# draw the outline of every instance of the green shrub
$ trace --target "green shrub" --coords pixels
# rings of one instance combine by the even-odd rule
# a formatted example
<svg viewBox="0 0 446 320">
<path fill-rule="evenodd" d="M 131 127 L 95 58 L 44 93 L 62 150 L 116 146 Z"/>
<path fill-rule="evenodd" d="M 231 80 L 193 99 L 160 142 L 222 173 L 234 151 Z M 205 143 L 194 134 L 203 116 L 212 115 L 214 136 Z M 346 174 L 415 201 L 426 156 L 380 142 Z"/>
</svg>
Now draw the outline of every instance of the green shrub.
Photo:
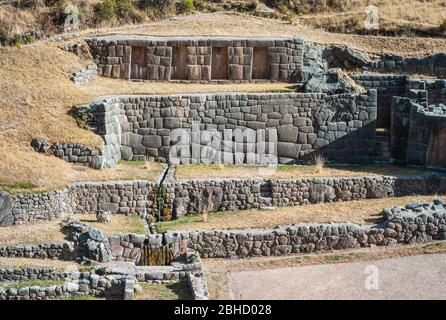
<svg viewBox="0 0 446 320">
<path fill-rule="evenodd" d="M 177 5 L 177 12 L 180 13 L 190 13 L 196 10 L 194 5 L 194 1 L 192 0 L 181 0 Z"/>
<path fill-rule="evenodd" d="M 439 29 L 439 31 L 442 33 L 446 33 L 446 19 L 440 24 Z"/>
<path fill-rule="evenodd" d="M 101 21 L 110 21 L 116 18 L 116 4 L 115 0 L 103 0 L 101 3 L 97 4 L 96 9 L 97 18 Z"/>
<path fill-rule="evenodd" d="M 118 18 L 125 19 L 132 19 L 135 15 L 135 8 L 133 3 L 132 0 L 120 0 L 116 2 L 115 7 L 115 12 Z"/>
</svg>

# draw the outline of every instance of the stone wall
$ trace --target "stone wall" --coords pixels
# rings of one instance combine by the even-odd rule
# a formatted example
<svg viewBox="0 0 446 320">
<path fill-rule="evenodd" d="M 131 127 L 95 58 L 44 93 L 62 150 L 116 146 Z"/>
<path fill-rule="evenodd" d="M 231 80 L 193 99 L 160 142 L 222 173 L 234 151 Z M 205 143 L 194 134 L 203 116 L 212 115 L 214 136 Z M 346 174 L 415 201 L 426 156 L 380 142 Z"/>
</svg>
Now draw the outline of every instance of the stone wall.
<svg viewBox="0 0 446 320">
<path fill-rule="evenodd" d="M 114 260 L 121 261 L 132 261 L 136 263 L 140 262 L 141 254 L 141 250 L 143 245 L 146 238 L 145 234 L 116 234 L 108 237 L 108 239 L 110 246 L 111 252 L 113 256 Z"/>
<path fill-rule="evenodd" d="M 372 61 L 366 66 L 370 69 L 374 71 L 391 73 L 414 74 L 421 74 L 439 77 L 442 78 L 446 78 L 446 53 L 442 52 L 422 57 L 407 57 L 392 55 L 381 55 L 381 59 L 378 61 Z"/>
<path fill-rule="evenodd" d="M 80 70 L 80 71 L 73 74 L 72 73 L 71 80 L 77 85 L 85 85 L 89 83 L 97 74 L 97 68 L 96 64 L 88 64 L 85 69 Z"/>
<path fill-rule="evenodd" d="M 51 259 L 68 260 L 74 259 L 73 258 L 74 249 L 72 243 L 68 242 L 56 243 L 46 243 L 34 245 L 12 245 L 4 247 L 0 247 L 0 257 L 15 258 L 32 258 L 43 259 L 47 258 Z"/>
<path fill-rule="evenodd" d="M 11 287 L 0 287 L 0 300 L 43 300 L 67 297 L 92 295 L 97 296 L 109 296 L 123 295 L 124 288 L 129 276 L 125 275 L 113 275 L 101 276 L 92 272 L 82 272 L 77 275 L 75 279 L 68 277 L 65 283 L 49 286 L 33 286 L 17 288 Z"/>
<path fill-rule="evenodd" d="M 269 80 L 289 81 L 294 70 L 303 63 L 303 40 L 290 38 L 250 38 L 246 39 L 225 37 L 172 37 L 168 38 L 127 35 L 115 35 L 87 39 L 100 75 L 107 77 L 142 80 L 185 80 L 198 81 L 225 80 L 220 78 L 216 79 L 212 78 L 213 56 L 212 49 L 223 48 L 228 58 L 227 65 L 222 67 L 227 69 L 227 80 L 234 81 L 250 81 L 253 77 L 252 69 L 257 61 L 253 52 L 253 48 L 266 48 L 268 53 L 267 60 L 262 62 L 268 70 Z M 178 76 L 176 68 L 183 69 L 184 75 Z"/>
<path fill-rule="evenodd" d="M 175 193 L 173 209 L 174 215 L 181 216 L 188 212 L 205 212 L 242 210 L 267 206 L 291 206 L 338 201 L 345 201 L 403 196 L 419 194 L 431 194 L 446 192 L 446 180 L 443 176 L 429 175 L 422 176 L 396 176 L 321 178 L 314 178 L 287 180 L 242 179 L 198 180 L 178 181 L 175 186 Z"/>
<path fill-rule="evenodd" d="M 194 123 L 199 131 L 212 130 L 219 132 L 224 140 L 233 144 L 233 136 L 225 130 L 242 129 L 240 136 L 234 133 L 238 140 L 250 128 L 255 135 L 263 133 L 269 139 L 278 141 L 276 152 L 280 162 L 286 163 L 309 158 L 314 151 L 322 152 L 329 159 L 344 162 L 368 162 L 372 160 L 375 145 L 376 91 L 372 90 L 366 94 L 356 95 L 344 94 L 334 95 L 301 93 L 279 94 L 254 94 L 238 93 L 137 96 L 118 96 L 104 98 L 96 102 L 98 133 L 104 136 L 105 142 L 110 141 L 123 160 L 138 160 L 149 159 L 163 162 L 169 159 L 172 144 L 171 135 L 174 129 L 183 129 L 191 133 Z M 220 146 L 221 151 L 212 161 L 219 162 L 228 160 L 232 163 L 247 159 L 234 160 L 236 144 L 228 151 Z M 189 145 L 189 154 L 193 154 L 193 140 Z M 209 143 L 201 135 L 201 144 Z M 255 150 L 256 139 L 252 146 Z"/>
<path fill-rule="evenodd" d="M 21 194 L 13 195 L 6 193 L 0 194 L 0 226 L 4 226 L 12 224 L 21 224 L 52 220 L 59 218 L 68 214 L 77 214 L 96 213 L 102 210 L 109 211 L 114 214 L 139 214 L 143 216 L 150 213 L 152 209 L 152 203 L 150 200 L 156 186 L 155 182 L 137 180 L 131 181 L 92 182 L 78 183 L 73 184 L 66 189 L 36 194 Z"/>
<path fill-rule="evenodd" d="M 149 196 L 154 193 L 155 182 L 136 180 L 135 181 L 109 182 L 93 182 L 77 183 L 70 186 L 68 191 L 73 213 L 95 213 L 101 210 L 110 212 L 114 214 L 131 214 L 129 213 L 143 214 L 150 210 L 151 206 L 148 202 Z"/>
<path fill-rule="evenodd" d="M 446 211 L 442 203 L 438 202 L 435 204 L 418 205 L 414 211 L 400 209 L 387 220 L 377 225 L 364 227 L 350 223 L 330 224 L 304 224 L 284 226 L 272 229 L 224 230 L 171 232 L 168 238 L 171 244 L 178 242 L 186 243 L 188 248 L 196 250 L 203 258 L 226 258 L 235 256 L 241 258 L 256 256 L 275 256 L 364 247 L 377 246 L 387 246 L 399 243 L 407 244 L 428 242 L 434 239 L 446 240 Z"/>
<path fill-rule="evenodd" d="M 407 164 L 413 165 L 426 166 L 428 163 L 428 158 L 429 144 L 431 140 L 431 136 L 434 129 L 446 129 L 446 114 L 438 114 L 429 110 L 422 106 L 416 104 L 412 104 L 410 114 L 410 126 L 408 138 L 407 157 Z M 437 150 L 437 152 L 443 152 L 443 150 Z"/>
<path fill-rule="evenodd" d="M 61 272 L 53 268 L 47 268 L 31 267 L 29 268 L 9 269 L 0 268 L 0 284 L 3 282 L 12 282 L 25 281 L 37 279 L 42 280 L 61 280 L 66 278 L 70 275 L 67 273 Z"/>
<path fill-rule="evenodd" d="M 392 96 L 405 96 L 407 91 L 407 84 L 409 77 L 405 75 L 385 74 L 359 73 L 351 76 L 356 82 L 365 88 L 370 89 L 377 89 L 377 113 L 376 128 L 390 128 L 391 106 Z"/>
</svg>

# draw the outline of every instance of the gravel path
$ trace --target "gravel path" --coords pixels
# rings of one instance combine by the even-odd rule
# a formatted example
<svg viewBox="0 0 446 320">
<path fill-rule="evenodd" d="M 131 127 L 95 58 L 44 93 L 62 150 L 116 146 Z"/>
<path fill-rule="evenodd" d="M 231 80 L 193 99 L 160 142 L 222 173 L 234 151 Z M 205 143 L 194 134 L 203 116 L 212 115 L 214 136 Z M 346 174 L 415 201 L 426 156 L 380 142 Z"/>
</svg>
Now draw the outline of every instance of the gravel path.
<svg viewBox="0 0 446 320">
<path fill-rule="evenodd" d="M 235 299 L 355 299 L 446 299 L 446 254 L 432 254 L 407 257 L 402 257 L 354 263 L 330 264 L 244 272 L 238 272 L 231 275 L 231 295 Z M 378 270 L 378 288 L 367 290 L 365 284 L 372 284 L 370 272 Z"/>
</svg>

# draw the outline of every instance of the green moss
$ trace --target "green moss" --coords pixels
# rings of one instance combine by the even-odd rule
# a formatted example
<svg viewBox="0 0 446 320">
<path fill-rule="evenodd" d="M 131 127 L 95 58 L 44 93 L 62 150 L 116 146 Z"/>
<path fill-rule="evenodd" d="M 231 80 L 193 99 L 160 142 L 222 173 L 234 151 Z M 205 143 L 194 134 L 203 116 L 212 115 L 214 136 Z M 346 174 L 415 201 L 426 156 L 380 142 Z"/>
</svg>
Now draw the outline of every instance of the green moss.
<svg viewBox="0 0 446 320">
<path fill-rule="evenodd" d="M 140 284 L 142 291 L 136 293 L 135 298 L 138 300 L 191 300 L 192 298 L 187 282 L 184 280 L 179 280 L 181 281 L 165 284 L 152 284 L 144 283 Z"/>
<path fill-rule="evenodd" d="M 83 295 L 79 296 L 75 296 L 63 297 L 58 297 L 50 300 L 102 300 L 105 298 L 102 298 L 90 295 Z"/>
<path fill-rule="evenodd" d="M 117 163 L 119 164 L 131 166 L 142 166 L 146 164 L 146 161 L 131 161 L 121 160 Z"/>
<path fill-rule="evenodd" d="M 34 279 L 25 281 L 19 282 L 17 282 L 11 283 L 4 287 L 9 288 L 17 288 L 17 289 L 29 287 L 33 286 L 48 287 L 56 285 L 62 285 L 65 283 L 66 279 L 54 280 L 47 280 Z"/>
<path fill-rule="evenodd" d="M 203 220 L 203 215 L 195 213 L 189 213 L 186 215 L 182 216 L 179 218 L 175 220 L 168 221 L 164 221 L 157 223 L 156 227 L 158 232 L 161 233 L 177 228 L 182 225 L 184 225 L 195 222 L 202 222 Z"/>
</svg>

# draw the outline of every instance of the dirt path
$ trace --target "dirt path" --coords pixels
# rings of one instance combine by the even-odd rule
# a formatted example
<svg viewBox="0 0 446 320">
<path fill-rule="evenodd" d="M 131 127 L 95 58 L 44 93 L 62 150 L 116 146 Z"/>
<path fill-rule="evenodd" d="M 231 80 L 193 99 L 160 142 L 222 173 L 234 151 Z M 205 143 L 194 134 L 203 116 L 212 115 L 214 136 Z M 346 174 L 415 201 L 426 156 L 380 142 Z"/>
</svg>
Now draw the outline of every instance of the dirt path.
<svg viewBox="0 0 446 320">
<path fill-rule="evenodd" d="M 317 265 L 267 270 L 235 272 L 231 275 L 231 294 L 234 299 L 363 299 L 446 299 L 446 254 L 431 254 L 406 257 L 400 257 L 380 260 L 351 263 Z M 371 271 L 378 271 L 378 289 L 371 289 L 367 290 L 365 284 L 371 284 Z"/>
</svg>

